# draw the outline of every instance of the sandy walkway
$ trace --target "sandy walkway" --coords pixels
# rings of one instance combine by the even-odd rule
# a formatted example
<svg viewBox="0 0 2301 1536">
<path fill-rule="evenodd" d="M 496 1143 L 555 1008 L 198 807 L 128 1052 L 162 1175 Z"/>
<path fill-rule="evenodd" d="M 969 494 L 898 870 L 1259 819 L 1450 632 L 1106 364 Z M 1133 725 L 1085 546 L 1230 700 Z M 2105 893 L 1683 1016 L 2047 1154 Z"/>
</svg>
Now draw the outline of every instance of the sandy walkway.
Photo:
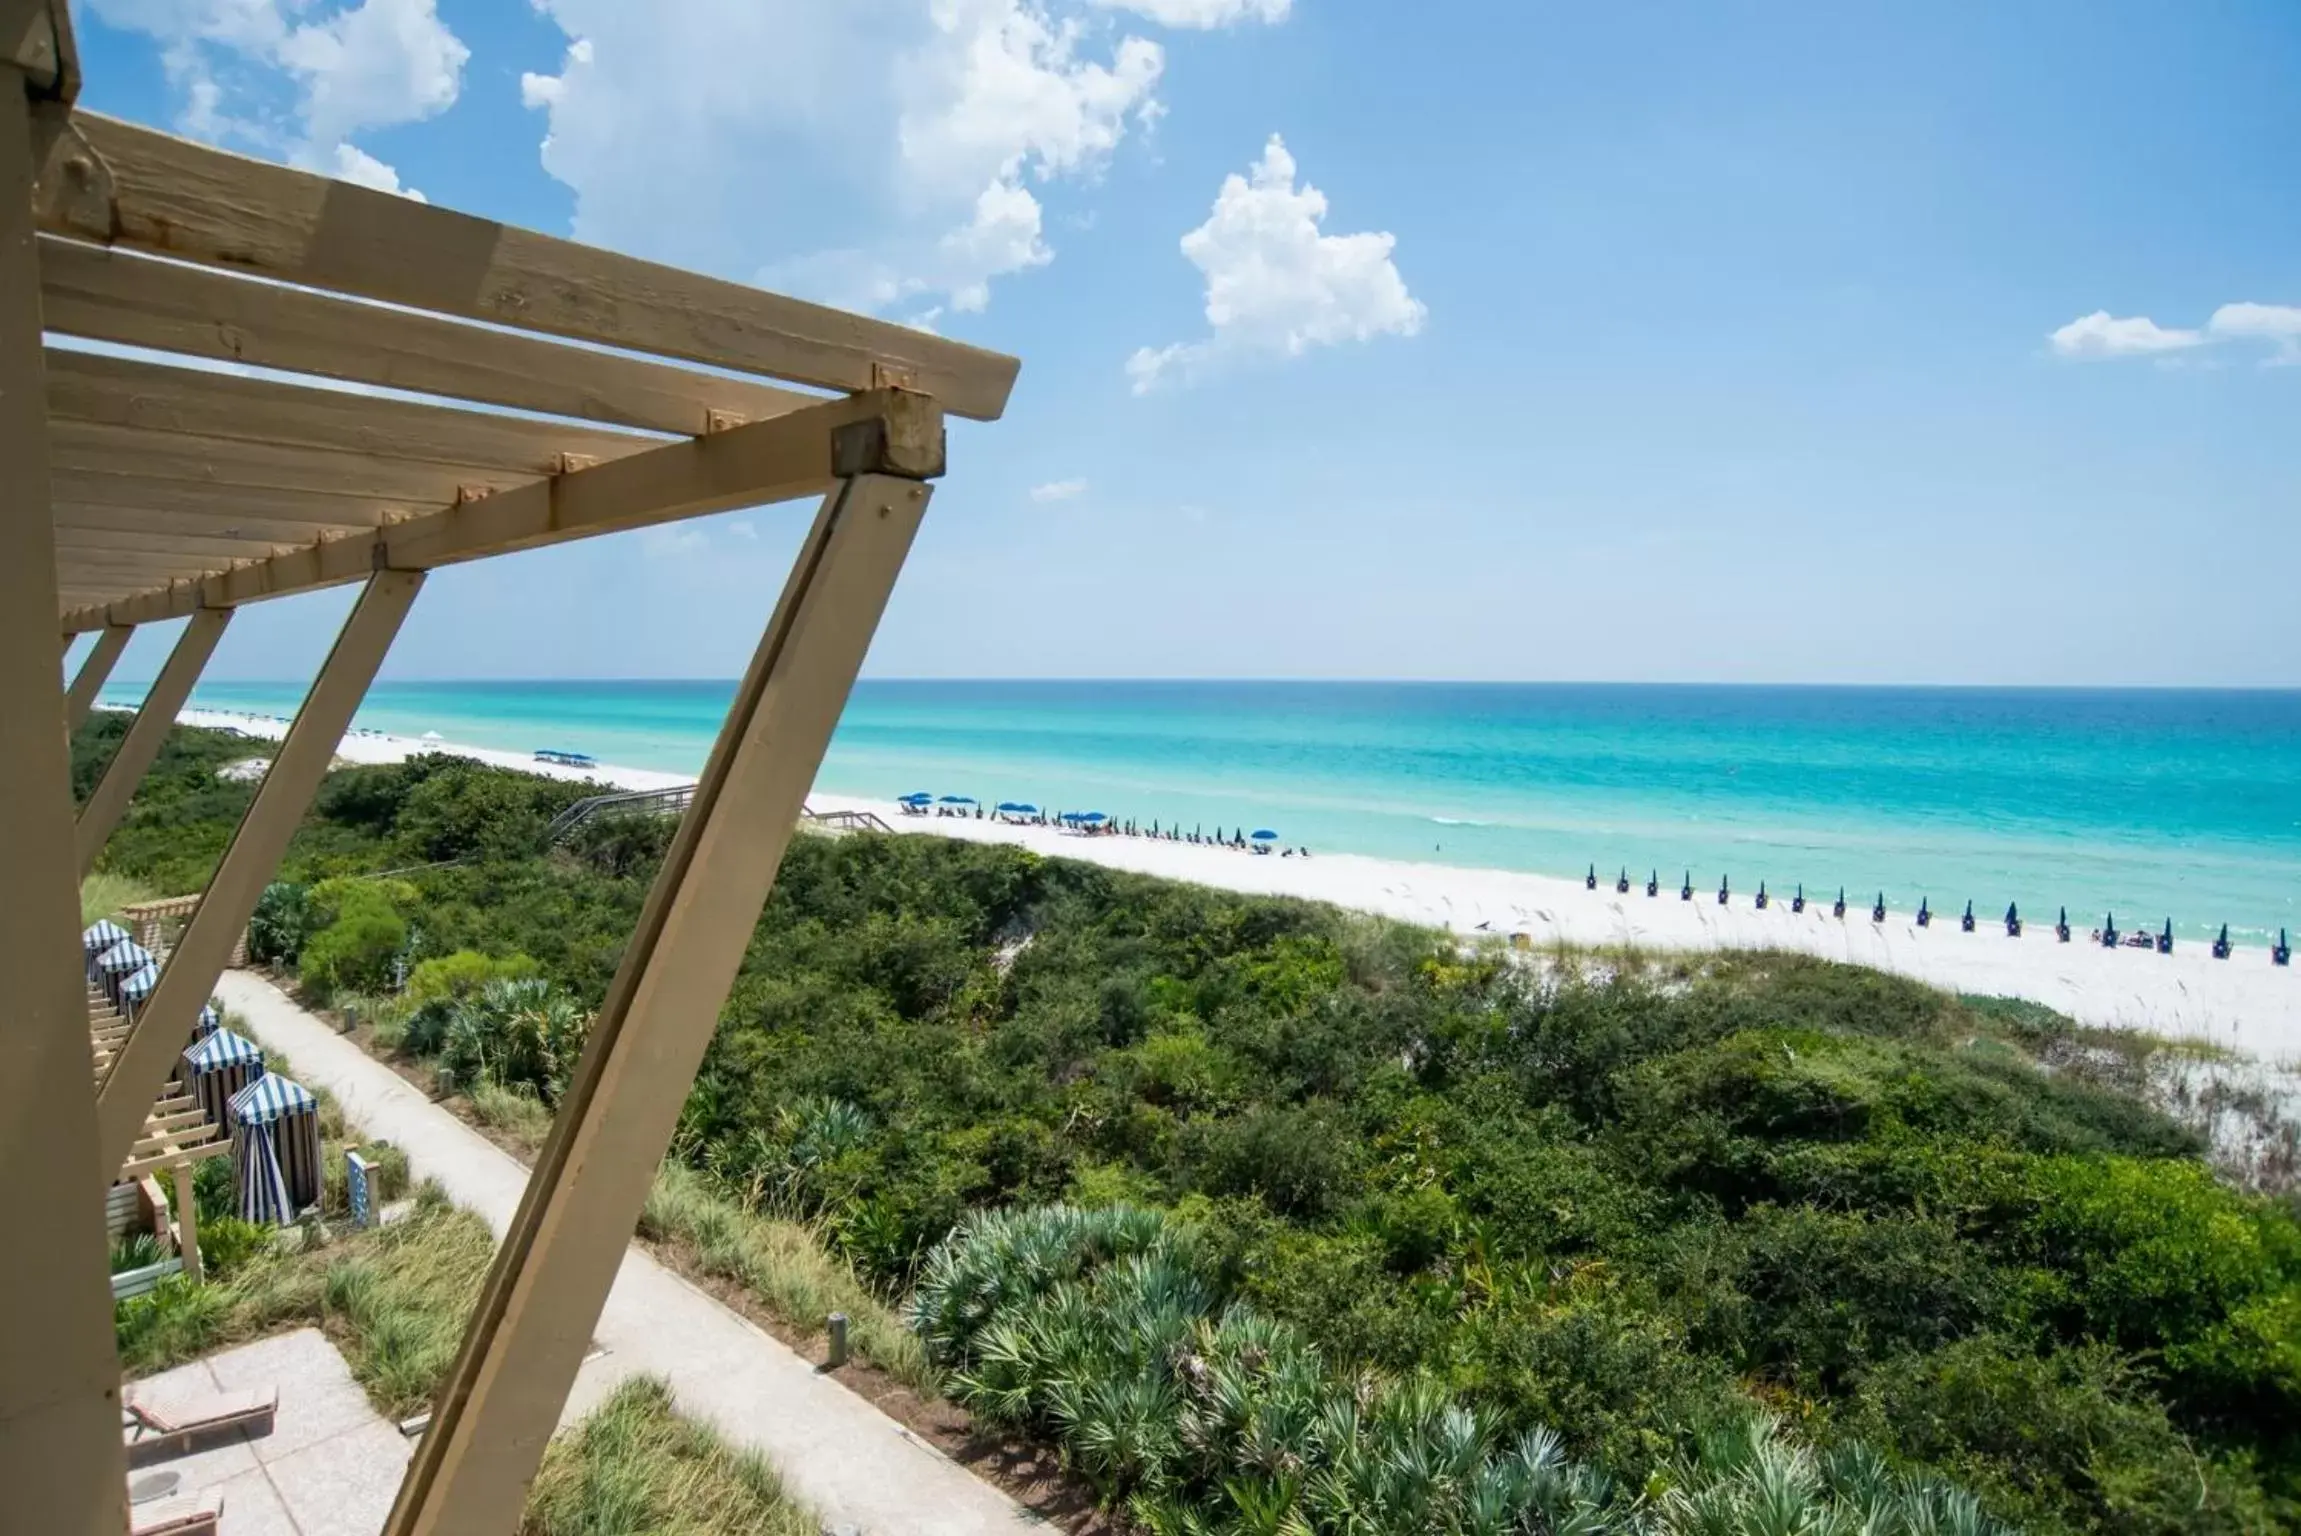
<svg viewBox="0 0 2301 1536">
<path fill-rule="evenodd" d="M 604 1351 L 582 1366 L 561 1423 L 581 1418 L 629 1375 L 656 1375 L 671 1382 L 680 1409 L 712 1423 L 730 1441 L 756 1449 L 774 1465 L 791 1494 L 822 1517 L 828 1530 L 850 1529 L 864 1536 L 1018 1536 L 1044 1527 L 998 1490 L 982 1482 L 773 1338 L 635 1248 L 628 1252 L 593 1336 Z M 404 1149 L 417 1176 L 441 1182 L 455 1202 L 482 1216 L 500 1237 L 512 1218 L 528 1177 L 522 1166 L 261 978 L 230 971 L 217 990 L 258 1041 L 286 1055 L 298 1080 L 329 1089 L 361 1132 Z"/>
<path fill-rule="evenodd" d="M 2024 938 L 2008 939 L 1996 913 L 1981 914 L 1977 933 L 1963 934 L 1952 911 L 1921 931 L 1908 911 L 1892 911 L 1884 925 L 1868 921 L 1868 892 L 1850 892 L 1847 919 L 1829 917 L 1830 892 L 1817 892 L 1804 915 L 1791 914 L 1786 891 L 1761 913 L 1744 890 L 1721 908 L 1710 889 L 1683 903 L 1672 886 L 1648 900 L 1639 884 L 1626 896 L 1549 876 L 1324 854 L 1303 860 L 1129 837 L 1093 837 L 971 819 L 902 816 L 892 802 L 817 793 L 808 801 L 816 810 L 867 809 L 900 831 L 1004 842 L 1117 867 L 1246 892 L 1299 896 L 1468 934 L 1529 934 L 1534 943 L 1621 944 L 1664 950 L 1776 947 L 1891 971 L 1950 989 L 2031 998 L 2096 1027 L 2127 1027 L 2214 1041 L 2282 1064 L 2301 1060 L 2301 970 L 2274 968 L 2265 948 L 2240 948 L 2228 962 L 2213 961 L 2205 944 L 2184 940 L 2171 956 L 2088 945 L 2091 915 L 2074 915 L 2075 943 L 2056 943 L 2050 912 L 2030 912 Z M 602 765 L 589 773 L 537 764 L 522 754 L 377 734 L 347 735 L 341 754 L 356 761 L 396 761 L 418 751 L 450 750 L 507 767 L 640 789 L 689 782 L 680 775 Z M 285 722 L 188 710 L 183 721 L 277 736 Z"/>
</svg>

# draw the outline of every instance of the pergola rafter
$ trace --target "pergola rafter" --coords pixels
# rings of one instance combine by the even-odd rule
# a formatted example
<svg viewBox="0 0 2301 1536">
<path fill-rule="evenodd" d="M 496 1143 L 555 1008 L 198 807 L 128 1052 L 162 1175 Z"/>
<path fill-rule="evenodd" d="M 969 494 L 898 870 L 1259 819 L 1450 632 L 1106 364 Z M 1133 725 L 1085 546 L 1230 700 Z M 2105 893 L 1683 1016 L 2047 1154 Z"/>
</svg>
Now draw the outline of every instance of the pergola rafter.
<svg viewBox="0 0 2301 1536">
<path fill-rule="evenodd" d="M 0 982 L 16 1068 L 0 1077 L 0 1229 L 41 1233 L 42 1263 L 0 1267 L 0 1527 L 114 1536 L 124 1517 L 103 1233 L 91 1197 L 121 1171 L 199 1151 L 181 1105 L 152 1103 L 426 573 L 449 564 L 770 502 L 819 497 L 818 512 L 650 898 L 392 1519 L 391 1536 L 510 1529 L 832 729 L 945 461 L 944 414 L 995 420 L 1018 373 L 1014 359 L 905 328 L 240 157 L 73 108 L 78 76 L 63 0 L 0 0 L 0 712 L 56 722 L 32 749 L 0 755 L 0 818 L 18 887 L 0 907 Z M 365 590 L 197 908 L 135 1018 L 90 1037 L 72 938 L 74 870 L 90 868 L 238 606 L 354 582 Z M 137 625 L 191 621 L 86 807 L 75 815 L 60 746 Z M 99 631 L 68 700 L 59 675 L 57 640 Z"/>
</svg>

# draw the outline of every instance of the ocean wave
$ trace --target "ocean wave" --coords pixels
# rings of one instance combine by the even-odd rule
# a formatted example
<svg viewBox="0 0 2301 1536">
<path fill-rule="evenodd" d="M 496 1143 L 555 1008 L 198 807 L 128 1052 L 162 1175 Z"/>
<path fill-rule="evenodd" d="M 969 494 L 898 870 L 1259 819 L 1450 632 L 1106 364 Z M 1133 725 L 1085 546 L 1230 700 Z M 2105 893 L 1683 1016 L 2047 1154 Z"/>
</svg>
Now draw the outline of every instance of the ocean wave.
<svg viewBox="0 0 2301 1536">
<path fill-rule="evenodd" d="M 1448 817 L 1439 815 L 1432 815 L 1428 819 L 1435 824 L 1449 826 L 1487 826 L 1486 822 L 1473 819 Z"/>
</svg>

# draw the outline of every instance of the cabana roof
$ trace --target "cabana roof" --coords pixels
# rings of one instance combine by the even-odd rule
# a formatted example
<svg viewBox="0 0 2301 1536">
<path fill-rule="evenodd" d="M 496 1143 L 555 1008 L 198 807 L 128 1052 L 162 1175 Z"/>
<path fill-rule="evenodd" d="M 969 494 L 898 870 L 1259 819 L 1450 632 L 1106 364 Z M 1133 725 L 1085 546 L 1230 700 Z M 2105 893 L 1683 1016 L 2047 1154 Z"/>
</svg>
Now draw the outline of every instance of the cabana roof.
<svg viewBox="0 0 2301 1536">
<path fill-rule="evenodd" d="M 263 1062 L 262 1048 L 235 1031 L 219 1026 L 215 1031 L 191 1046 L 183 1054 L 183 1059 L 197 1070 L 212 1070 L 231 1065 Z"/>
<path fill-rule="evenodd" d="M 833 480 L 832 430 L 876 421 L 881 449 L 914 473 L 941 466 L 941 412 L 988 420 L 1002 413 L 1018 367 L 1014 359 L 876 319 L 830 309 L 210 148 L 102 115 L 46 102 L 35 129 L 45 133 L 34 196 L 44 322 L 58 585 L 66 632 L 153 621 L 364 578 L 378 568 L 413 569 L 824 491 Z M 89 342 L 149 350 L 139 358 L 84 351 Z"/>
<path fill-rule="evenodd" d="M 270 1124 L 287 1115 L 314 1112 L 317 1104 L 315 1097 L 301 1085 L 276 1073 L 266 1071 L 232 1094 L 227 1104 L 231 1120 L 240 1125 Z"/>
</svg>

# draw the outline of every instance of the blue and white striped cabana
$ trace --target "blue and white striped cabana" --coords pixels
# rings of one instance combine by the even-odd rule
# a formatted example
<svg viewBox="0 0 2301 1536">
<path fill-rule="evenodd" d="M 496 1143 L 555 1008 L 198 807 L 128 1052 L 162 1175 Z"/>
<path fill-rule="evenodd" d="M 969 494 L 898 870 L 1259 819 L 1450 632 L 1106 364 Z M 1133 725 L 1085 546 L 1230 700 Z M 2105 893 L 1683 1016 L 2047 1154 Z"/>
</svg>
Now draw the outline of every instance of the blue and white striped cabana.
<svg viewBox="0 0 2301 1536">
<path fill-rule="evenodd" d="M 132 1018 L 156 986 L 161 973 L 158 964 L 148 961 L 144 965 L 115 979 L 112 990 L 114 1001 L 125 1015 Z"/>
<path fill-rule="evenodd" d="M 203 1006 L 195 1021 L 193 1036 L 195 1042 L 205 1040 L 221 1028 L 221 1015 L 216 1005 L 212 1002 Z"/>
<path fill-rule="evenodd" d="M 320 1199 L 320 1158 L 317 1101 L 306 1088 L 277 1074 L 265 1072 L 244 1085 L 229 1099 L 227 1126 L 235 1142 L 234 1159 L 241 1217 L 248 1220 L 284 1223 Z"/>
<path fill-rule="evenodd" d="M 112 946 L 133 937 L 127 930 L 109 919 L 103 919 L 84 930 L 83 939 L 84 963 L 92 964 L 96 956 Z"/>
<path fill-rule="evenodd" d="M 88 975 L 113 1001 L 117 1001 L 117 979 L 153 962 L 153 955 L 130 939 L 124 939 L 97 954 L 90 963 Z"/>
<path fill-rule="evenodd" d="M 232 1030 L 220 1027 L 184 1051 L 179 1075 L 211 1121 L 231 1129 L 229 1102 L 238 1091 L 266 1073 L 262 1048 Z"/>
</svg>

